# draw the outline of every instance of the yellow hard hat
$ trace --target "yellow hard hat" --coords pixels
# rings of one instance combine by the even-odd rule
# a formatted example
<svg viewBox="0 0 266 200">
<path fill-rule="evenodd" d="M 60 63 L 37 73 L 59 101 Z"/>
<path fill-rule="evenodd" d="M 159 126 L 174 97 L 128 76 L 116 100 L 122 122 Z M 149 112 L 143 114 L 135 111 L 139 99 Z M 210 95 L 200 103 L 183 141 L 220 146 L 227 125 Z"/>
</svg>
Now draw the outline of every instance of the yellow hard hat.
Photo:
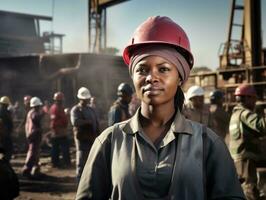
<svg viewBox="0 0 266 200">
<path fill-rule="evenodd" d="M 11 105 L 11 102 L 8 96 L 2 96 L 0 99 L 0 103 L 9 105 L 10 103 Z"/>
</svg>

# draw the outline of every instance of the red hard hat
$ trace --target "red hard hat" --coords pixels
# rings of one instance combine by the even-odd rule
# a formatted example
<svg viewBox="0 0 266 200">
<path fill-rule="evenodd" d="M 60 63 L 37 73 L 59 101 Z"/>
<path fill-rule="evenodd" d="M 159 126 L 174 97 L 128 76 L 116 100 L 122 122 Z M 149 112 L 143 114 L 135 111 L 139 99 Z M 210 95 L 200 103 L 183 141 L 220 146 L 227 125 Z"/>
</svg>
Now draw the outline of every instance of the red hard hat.
<svg viewBox="0 0 266 200">
<path fill-rule="evenodd" d="M 24 98 L 24 103 L 30 103 L 30 101 L 32 97 L 29 95 L 28 95 L 24 96 L 23 100 Z"/>
<path fill-rule="evenodd" d="M 54 95 L 53 99 L 58 101 L 62 101 L 64 98 L 64 94 L 61 92 L 56 92 Z"/>
<path fill-rule="evenodd" d="M 171 45 L 177 48 L 180 53 L 185 57 L 191 69 L 194 63 L 193 56 L 190 49 L 190 43 L 188 38 L 184 30 L 177 24 L 167 17 L 155 16 L 157 17 L 150 17 L 137 28 L 134 33 L 128 46 L 124 49 L 123 56 L 124 62 L 128 65 L 133 52 L 135 48 L 145 44 L 164 44 Z"/>
<path fill-rule="evenodd" d="M 253 86 L 252 86 L 245 84 L 241 84 L 243 85 L 238 86 L 235 91 L 235 96 L 256 96 L 256 92 Z"/>
</svg>

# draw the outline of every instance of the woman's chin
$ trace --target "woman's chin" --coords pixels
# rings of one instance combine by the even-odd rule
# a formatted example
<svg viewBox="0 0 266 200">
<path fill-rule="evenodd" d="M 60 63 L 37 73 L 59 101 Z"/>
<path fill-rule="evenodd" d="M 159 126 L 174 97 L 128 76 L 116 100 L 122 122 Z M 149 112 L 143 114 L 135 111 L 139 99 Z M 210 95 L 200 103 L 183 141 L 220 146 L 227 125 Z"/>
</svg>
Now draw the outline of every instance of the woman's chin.
<svg viewBox="0 0 266 200">
<path fill-rule="evenodd" d="M 151 97 L 147 98 L 147 96 L 144 100 L 143 98 L 143 102 L 147 105 L 152 106 L 158 106 L 162 103 L 156 98 L 149 98 Z"/>
</svg>

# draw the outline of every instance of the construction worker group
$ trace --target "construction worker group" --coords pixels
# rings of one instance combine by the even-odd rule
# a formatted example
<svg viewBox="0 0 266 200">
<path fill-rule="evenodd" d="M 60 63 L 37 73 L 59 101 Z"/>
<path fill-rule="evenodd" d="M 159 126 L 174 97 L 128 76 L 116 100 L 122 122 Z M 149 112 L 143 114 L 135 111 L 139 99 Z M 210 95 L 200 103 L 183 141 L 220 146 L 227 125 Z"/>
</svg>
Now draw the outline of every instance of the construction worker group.
<svg viewBox="0 0 266 200">
<path fill-rule="evenodd" d="M 193 86 L 189 88 L 186 94 L 186 97 L 188 101 L 184 110 L 184 115 L 190 119 L 205 124 L 221 137 L 222 137 L 227 144 L 231 155 L 234 161 L 238 177 L 246 197 L 249 200 L 263 199 L 265 196 L 263 189 L 258 187 L 259 182 L 257 176 L 258 176 L 257 169 L 260 162 L 265 161 L 265 152 L 263 152 L 261 147 L 263 139 L 266 135 L 266 131 L 265 114 L 263 108 L 256 112 L 255 111 L 257 96 L 256 92 L 253 86 L 246 84 L 242 84 L 236 88 L 234 93 L 237 104 L 233 107 L 231 117 L 225 110 L 223 107 L 223 103 L 224 99 L 222 91 L 216 90 L 211 92 L 209 96 L 210 98 L 210 106 L 204 105 L 204 89 L 198 86 Z"/>
<path fill-rule="evenodd" d="M 16 129 L 14 129 L 13 118 L 13 112 L 10 99 L 7 95 L 0 98 L 0 148 L 4 151 L 2 159 L 9 163 L 12 158 L 13 151 L 15 145 L 12 138 L 12 132 L 25 127 L 25 135 L 27 143 L 27 153 L 24 165 L 22 171 L 23 176 L 30 178 L 34 177 L 38 177 L 41 173 L 39 162 L 41 149 L 41 145 L 44 135 L 49 135 L 51 162 L 52 167 L 58 168 L 62 168 L 71 166 L 71 159 L 70 150 L 72 142 L 71 131 L 73 135 L 76 152 L 76 171 L 77 181 L 79 181 L 91 147 L 95 139 L 100 133 L 100 129 L 99 120 L 100 116 L 97 112 L 95 102 L 91 103 L 93 98 L 88 88 L 82 86 L 77 93 L 78 102 L 70 110 L 64 107 L 65 95 L 61 92 L 54 93 L 52 106 L 44 105 L 40 98 L 27 95 L 24 98 L 24 116 Z M 257 199 L 265 193 L 258 186 L 258 181 L 256 168 L 258 162 L 262 161 L 264 158 L 260 148 L 260 142 L 266 135 L 266 128 L 264 112 L 256 113 L 255 109 L 257 97 L 255 90 L 251 85 L 243 84 L 236 88 L 234 93 L 237 103 L 233 108 L 231 116 L 225 110 L 223 106 L 224 98 L 223 92 L 219 90 L 214 90 L 209 94 L 210 104 L 206 104 L 204 101 L 205 96 L 208 96 L 202 87 L 194 85 L 188 89 L 185 96 L 186 102 L 182 112 L 186 118 L 204 124 L 209 127 L 222 138 L 223 138 L 227 145 L 234 161 L 238 176 L 247 199 Z M 117 89 L 117 98 L 110 107 L 109 113 L 105 113 L 108 117 L 108 123 L 110 126 L 116 123 L 129 119 L 139 106 L 139 102 L 135 98 L 133 89 L 128 83 L 120 83 Z M 49 120 L 47 128 L 44 122 L 47 118 Z M 135 108 L 132 112 L 130 106 Z M 62 154 L 62 160 L 60 160 L 60 154 Z"/>
</svg>

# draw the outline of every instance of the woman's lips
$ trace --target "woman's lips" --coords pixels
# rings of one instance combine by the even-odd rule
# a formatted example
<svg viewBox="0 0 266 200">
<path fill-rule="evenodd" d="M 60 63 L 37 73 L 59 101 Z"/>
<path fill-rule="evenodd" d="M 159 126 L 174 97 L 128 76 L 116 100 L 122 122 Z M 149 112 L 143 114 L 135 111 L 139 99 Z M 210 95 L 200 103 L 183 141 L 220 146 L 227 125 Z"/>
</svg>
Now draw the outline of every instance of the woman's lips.
<svg viewBox="0 0 266 200">
<path fill-rule="evenodd" d="M 143 94 L 144 93 L 148 95 L 156 95 L 160 94 L 163 90 L 163 89 L 157 86 L 153 86 L 147 85 L 149 86 L 145 86 L 143 90 Z"/>
</svg>

